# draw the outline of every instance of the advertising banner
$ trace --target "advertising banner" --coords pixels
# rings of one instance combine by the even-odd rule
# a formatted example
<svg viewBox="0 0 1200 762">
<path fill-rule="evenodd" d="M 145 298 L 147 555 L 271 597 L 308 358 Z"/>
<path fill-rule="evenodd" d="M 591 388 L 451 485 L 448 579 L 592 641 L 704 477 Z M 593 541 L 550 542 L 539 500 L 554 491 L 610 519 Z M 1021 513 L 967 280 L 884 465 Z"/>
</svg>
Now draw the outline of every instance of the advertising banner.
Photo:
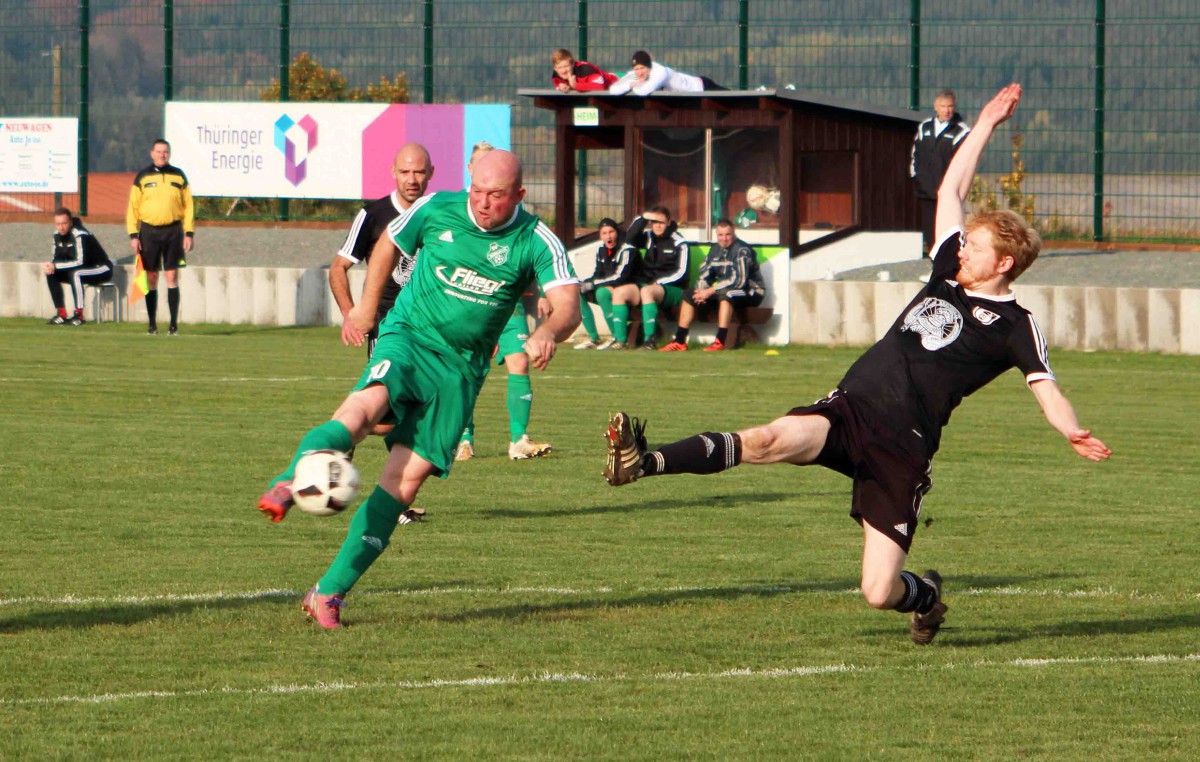
<svg viewBox="0 0 1200 762">
<path fill-rule="evenodd" d="M 78 193 L 78 118 L 28 118 L 0 117 L 0 192 L 41 193 Z"/>
<path fill-rule="evenodd" d="M 510 148 L 510 106 L 503 104 L 458 104 L 436 105 L 322 103 L 168 102 L 165 108 L 165 136 L 171 144 L 171 163 L 185 172 L 196 196 L 287 198 L 366 199 L 384 196 L 396 188 L 390 172 L 395 151 L 408 142 L 418 142 L 430 151 L 435 171 L 428 190 L 461 190 L 467 183 L 466 166 L 473 144 L 485 140 L 497 148 Z"/>
</svg>

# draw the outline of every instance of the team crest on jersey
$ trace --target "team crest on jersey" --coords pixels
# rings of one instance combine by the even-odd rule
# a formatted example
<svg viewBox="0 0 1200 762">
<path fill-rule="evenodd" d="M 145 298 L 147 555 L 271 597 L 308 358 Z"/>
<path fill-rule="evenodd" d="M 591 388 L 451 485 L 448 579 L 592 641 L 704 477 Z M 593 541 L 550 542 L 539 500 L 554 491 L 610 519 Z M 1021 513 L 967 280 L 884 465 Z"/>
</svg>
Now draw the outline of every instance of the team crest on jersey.
<svg viewBox="0 0 1200 762">
<path fill-rule="evenodd" d="M 934 297 L 928 297 L 907 313 L 901 331 L 913 331 L 921 335 L 921 345 L 927 350 L 936 351 L 954 342 L 962 331 L 963 318 L 960 312 L 950 303 Z"/>
<path fill-rule="evenodd" d="M 1001 318 L 999 315 L 979 306 L 975 306 L 972 310 L 972 315 L 981 323 L 986 326 L 989 326 Z"/>
<path fill-rule="evenodd" d="M 488 261 L 495 266 L 502 266 L 507 260 L 510 248 L 496 243 L 491 243 L 487 255 Z"/>
</svg>

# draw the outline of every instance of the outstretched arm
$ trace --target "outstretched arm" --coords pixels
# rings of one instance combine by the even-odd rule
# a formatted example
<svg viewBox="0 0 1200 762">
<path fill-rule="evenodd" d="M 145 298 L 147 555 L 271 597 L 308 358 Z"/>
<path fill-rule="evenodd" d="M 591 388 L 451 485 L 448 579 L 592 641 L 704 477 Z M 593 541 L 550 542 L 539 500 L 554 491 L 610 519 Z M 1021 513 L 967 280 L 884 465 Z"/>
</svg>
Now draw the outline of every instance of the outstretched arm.
<svg viewBox="0 0 1200 762">
<path fill-rule="evenodd" d="M 1111 457 L 1111 451 L 1103 442 L 1092 436 L 1090 430 L 1081 428 L 1072 406 L 1069 401 L 1062 393 L 1057 383 L 1051 380 L 1040 380 L 1032 383 L 1030 388 L 1042 409 L 1047 421 L 1066 438 L 1077 454 L 1090 460 L 1098 462 Z"/>
<path fill-rule="evenodd" d="M 1022 96 L 1022 87 L 1014 83 L 1003 88 L 984 106 L 975 125 L 965 139 L 949 165 L 939 188 L 935 220 L 935 239 L 939 241 L 945 232 L 962 225 L 964 221 L 963 205 L 969 193 L 981 155 L 996 127 L 1011 118 Z"/>
</svg>

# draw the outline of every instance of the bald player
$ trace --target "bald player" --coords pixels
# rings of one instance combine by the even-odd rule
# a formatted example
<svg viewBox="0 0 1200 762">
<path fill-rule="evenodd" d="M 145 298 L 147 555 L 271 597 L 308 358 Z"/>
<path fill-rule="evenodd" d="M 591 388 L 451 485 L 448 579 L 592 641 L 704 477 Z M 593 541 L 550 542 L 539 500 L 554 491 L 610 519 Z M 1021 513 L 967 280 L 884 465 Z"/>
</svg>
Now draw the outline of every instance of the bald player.
<svg viewBox="0 0 1200 762">
<path fill-rule="evenodd" d="M 384 439 L 390 451 L 376 487 L 352 518 L 345 541 L 326 573 L 304 597 L 302 608 L 324 629 L 339 629 L 344 597 L 387 547 L 400 515 L 411 505 L 424 481 L 431 476 L 448 477 L 461 431 L 473 407 L 478 383 L 500 334 L 529 280 L 536 280 L 550 303 L 551 313 L 528 337 L 524 348 L 533 367 L 545 370 L 557 347 L 579 324 L 579 286 L 564 247 L 544 223 L 519 205 L 525 194 L 520 161 L 511 152 L 498 150 L 479 158 L 468 191 L 435 193 L 417 200 L 406 215 L 394 220 L 371 254 L 363 297 L 346 318 L 363 333 L 371 330 L 384 288 L 400 257 L 417 258 L 412 278 L 381 325 L 375 350 L 356 387 L 328 421 L 304 434 L 291 462 L 257 503 L 260 510 L 278 522 L 293 504 L 289 487 L 296 463 L 305 451 L 324 449 L 347 451 L 381 421 L 396 424 Z"/>
</svg>

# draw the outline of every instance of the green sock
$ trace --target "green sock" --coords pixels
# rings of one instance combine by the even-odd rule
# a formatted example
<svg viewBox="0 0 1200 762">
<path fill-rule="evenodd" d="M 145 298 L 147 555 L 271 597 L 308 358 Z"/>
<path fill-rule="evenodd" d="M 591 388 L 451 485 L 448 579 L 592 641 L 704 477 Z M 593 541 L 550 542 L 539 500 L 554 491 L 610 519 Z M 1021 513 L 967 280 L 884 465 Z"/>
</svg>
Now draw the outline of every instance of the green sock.
<svg viewBox="0 0 1200 762">
<path fill-rule="evenodd" d="M 294 456 L 285 471 L 272 480 L 269 486 L 274 486 L 280 482 L 293 479 L 296 464 L 302 455 L 307 451 L 328 449 L 343 452 L 349 452 L 354 444 L 351 434 L 345 425 L 335 420 L 330 420 L 310 430 L 302 438 Z"/>
<path fill-rule="evenodd" d="M 331 565 L 317 585 L 318 592 L 323 595 L 342 595 L 349 591 L 389 544 L 390 536 L 395 529 L 399 518 L 407 507 L 380 487 L 376 486 L 369 498 L 359 506 L 350 523 L 345 541 Z"/>
<path fill-rule="evenodd" d="M 529 375 L 519 375 L 510 372 L 508 376 L 507 393 L 507 406 L 510 424 L 511 441 L 518 441 L 526 434 L 531 414 L 532 400 L 533 396 L 531 383 Z"/>
<path fill-rule="evenodd" d="M 629 315 L 630 309 L 627 304 L 614 304 L 612 310 L 613 318 L 611 326 L 614 338 L 619 342 L 623 344 L 627 343 L 628 333 Z"/>
<path fill-rule="evenodd" d="M 599 336 L 596 327 L 593 312 L 589 302 L 581 293 L 580 297 L 581 311 L 580 315 L 582 324 L 590 339 L 594 342 L 599 341 Z"/>
<path fill-rule="evenodd" d="M 468 417 L 460 439 L 460 443 L 464 441 L 473 444 L 475 431 L 474 414 L 474 404 Z M 481 377 L 475 380 L 475 397 L 477 402 L 478 397 L 481 392 L 491 367 L 491 361 L 485 366 L 485 370 Z"/>
<path fill-rule="evenodd" d="M 642 307 L 643 327 L 644 341 L 651 341 L 655 339 L 656 335 L 656 324 L 658 312 L 658 303 L 651 301 L 643 303 Z"/>
<path fill-rule="evenodd" d="M 613 323 L 613 314 L 612 293 L 610 288 L 601 288 L 596 291 L 596 301 L 601 307 L 603 316 L 611 332 Z"/>
</svg>

